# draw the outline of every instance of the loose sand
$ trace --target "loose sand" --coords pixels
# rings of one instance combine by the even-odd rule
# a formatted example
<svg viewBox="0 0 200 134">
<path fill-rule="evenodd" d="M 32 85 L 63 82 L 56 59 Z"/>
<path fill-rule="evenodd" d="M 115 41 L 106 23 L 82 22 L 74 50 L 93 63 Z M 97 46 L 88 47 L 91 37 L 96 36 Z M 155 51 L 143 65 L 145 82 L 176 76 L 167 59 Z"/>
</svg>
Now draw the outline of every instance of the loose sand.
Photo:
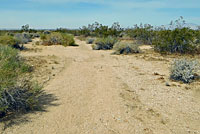
<svg viewBox="0 0 200 134">
<path fill-rule="evenodd" d="M 200 96 L 198 92 L 198 82 L 192 85 L 187 85 L 169 81 L 169 72 L 170 60 L 143 54 L 127 56 L 111 55 L 112 51 L 93 51 L 90 46 L 83 41 L 75 40 L 79 47 L 45 46 L 35 46 L 39 51 L 31 51 L 23 52 L 22 55 L 29 59 L 37 59 L 43 62 L 37 62 L 38 69 L 37 78 L 41 81 L 45 81 L 44 91 L 52 96 L 44 100 L 50 103 L 45 103 L 45 111 L 41 112 L 29 113 L 23 116 L 11 125 L 1 132 L 3 134 L 200 134 Z M 169 82 L 170 86 L 166 86 L 166 82 Z M 150 48 L 143 47 L 145 50 Z"/>
</svg>

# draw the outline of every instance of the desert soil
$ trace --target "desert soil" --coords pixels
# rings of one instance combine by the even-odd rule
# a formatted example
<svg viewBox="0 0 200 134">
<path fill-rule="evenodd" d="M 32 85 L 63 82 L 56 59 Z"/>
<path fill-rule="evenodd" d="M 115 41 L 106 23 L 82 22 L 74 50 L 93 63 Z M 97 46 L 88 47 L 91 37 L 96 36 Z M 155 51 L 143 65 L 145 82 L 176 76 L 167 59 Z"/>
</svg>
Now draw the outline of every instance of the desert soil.
<svg viewBox="0 0 200 134">
<path fill-rule="evenodd" d="M 5 127 L 1 131 L 2 134 L 200 134 L 200 100 L 199 81 L 189 85 L 183 84 L 169 81 L 169 70 L 170 64 L 173 58 L 170 57 L 166 58 L 156 54 L 152 54 L 151 51 L 145 52 L 151 48 L 143 46 L 145 53 L 141 54 L 124 56 L 112 55 L 112 51 L 93 51 L 91 46 L 82 41 L 76 39 L 76 43 L 80 47 L 44 46 L 32 46 L 33 43 L 27 44 L 28 50 L 21 53 L 35 68 L 35 77 L 42 83 L 44 83 L 44 92 L 50 96 L 42 101 L 49 102 L 44 104 L 44 110 L 24 115 L 18 119 L 14 119 L 8 123 L 0 124 Z"/>
</svg>

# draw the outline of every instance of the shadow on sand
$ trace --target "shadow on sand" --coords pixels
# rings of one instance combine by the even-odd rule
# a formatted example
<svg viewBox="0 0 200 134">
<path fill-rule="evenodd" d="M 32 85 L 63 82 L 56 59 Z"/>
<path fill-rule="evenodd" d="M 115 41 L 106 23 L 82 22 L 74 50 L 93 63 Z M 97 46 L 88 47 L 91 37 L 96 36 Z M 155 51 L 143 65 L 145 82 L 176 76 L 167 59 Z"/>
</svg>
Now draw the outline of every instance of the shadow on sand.
<svg viewBox="0 0 200 134">
<path fill-rule="evenodd" d="M 55 95 L 51 94 L 49 94 L 43 91 L 39 97 L 39 102 L 37 108 L 37 109 L 29 111 L 16 113 L 14 114 L 10 114 L 10 115 L 3 118 L 0 118 L 0 133 L 8 128 L 13 126 L 16 125 L 21 125 L 19 124 L 30 122 L 31 119 L 30 114 L 40 114 L 45 112 L 49 112 L 47 110 L 48 107 L 54 106 L 58 106 L 60 105 L 55 102 L 56 101 L 58 100 Z"/>
</svg>

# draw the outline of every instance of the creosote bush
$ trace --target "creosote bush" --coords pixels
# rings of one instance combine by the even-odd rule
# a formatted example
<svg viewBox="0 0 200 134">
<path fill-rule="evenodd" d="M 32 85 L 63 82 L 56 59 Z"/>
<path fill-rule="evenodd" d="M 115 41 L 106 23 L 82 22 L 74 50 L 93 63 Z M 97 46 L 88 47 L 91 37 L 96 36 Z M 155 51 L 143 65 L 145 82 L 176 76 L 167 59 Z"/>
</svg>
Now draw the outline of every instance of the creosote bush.
<svg viewBox="0 0 200 134">
<path fill-rule="evenodd" d="M 185 83 L 190 83 L 197 78 L 199 78 L 199 72 L 200 66 L 198 61 L 194 60 L 191 60 L 182 59 L 178 60 L 175 60 L 173 64 L 172 63 L 171 72 L 170 78 L 173 80 L 181 81 Z"/>
<path fill-rule="evenodd" d="M 153 42 L 153 45 L 155 45 L 155 50 L 162 53 L 191 53 L 195 52 L 197 46 L 193 45 L 194 37 L 195 37 L 193 32 L 194 31 L 188 28 L 177 28 L 174 30 L 164 30 L 158 31 Z"/>
<path fill-rule="evenodd" d="M 95 45 L 93 45 L 93 49 L 96 50 L 108 50 L 112 49 L 115 43 L 117 43 L 117 39 L 113 37 L 107 37 L 105 38 L 100 38 L 96 40 Z"/>
<path fill-rule="evenodd" d="M 91 36 L 94 37 L 106 37 L 110 36 L 119 37 L 121 33 L 123 30 L 118 22 L 113 23 L 111 27 L 101 24 L 97 22 L 96 22 L 92 24 L 87 25 L 89 26 L 84 26 L 78 31 L 80 35 L 84 36 L 85 37 Z"/>
<path fill-rule="evenodd" d="M 29 72 L 31 71 L 31 67 L 29 65 L 25 64 L 24 60 L 19 56 L 18 51 L 17 49 L 14 49 L 8 46 L 0 45 L 0 118 L 6 116 L 9 112 L 9 114 L 27 110 L 33 109 L 37 107 L 37 101 L 38 103 L 37 97 L 39 96 L 41 89 L 38 85 L 32 83 L 29 78 Z"/>
<path fill-rule="evenodd" d="M 144 24 L 144 26 L 141 22 L 140 26 L 136 25 L 135 24 L 134 28 L 130 28 L 126 29 L 125 34 L 126 34 L 132 38 L 136 40 L 139 40 L 137 41 L 141 43 L 139 44 L 145 44 L 152 45 L 152 41 L 153 41 L 155 34 L 155 30 L 154 32 L 153 26 L 152 26 L 149 24 Z"/>
<path fill-rule="evenodd" d="M 141 51 L 139 47 L 139 45 L 131 43 L 116 43 L 114 46 L 114 50 L 115 50 L 114 54 L 127 54 L 140 53 Z"/>
<path fill-rule="evenodd" d="M 54 33 L 49 34 L 45 34 L 41 36 L 41 38 L 43 42 L 42 44 L 45 45 L 49 46 L 52 45 L 58 45 L 69 46 L 73 46 L 75 45 L 75 41 L 73 36 L 68 34 L 54 32 Z"/>
</svg>

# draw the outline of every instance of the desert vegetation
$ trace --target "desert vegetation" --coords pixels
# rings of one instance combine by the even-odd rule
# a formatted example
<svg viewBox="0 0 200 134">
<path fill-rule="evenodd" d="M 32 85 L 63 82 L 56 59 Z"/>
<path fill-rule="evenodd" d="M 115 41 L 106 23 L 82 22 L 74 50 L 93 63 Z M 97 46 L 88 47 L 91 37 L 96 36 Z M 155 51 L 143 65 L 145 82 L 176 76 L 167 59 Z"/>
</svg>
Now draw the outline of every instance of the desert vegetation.
<svg viewBox="0 0 200 134">
<path fill-rule="evenodd" d="M 144 24 L 136 25 L 132 28 L 121 28 L 120 23 L 114 23 L 111 27 L 105 26 L 97 22 L 93 24 L 89 24 L 88 26 L 84 26 L 78 30 L 73 32 L 84 38 L 88 38 L 87 43 L 92 45 L 93 50 L 109 50 L 113 49 L 115 51 L 114 54 L 129 54 L 140 53 L 141 51 L 139 46 L 144 44 L 145 45 L 149 45 L 153 47 L 154 51 L 159 53 L 168 55 L 173 54 L 185 54 L 194 55 L 200 53 L 199 49 L 200 45 L 200 33 L 199 29 L 195 30 L 184 26 L 186 22 L 181 16 L 180 18 L 170 23 L 169 27 L 163 27 L 165 26 L 158 27 L 154 27 L 149 24 Z M 190 62 L 186 60 L 180 60 L 182 61 L 177 60 L 172 64 L 171 74 L 170 78 L 174 80 L 178 80 L 188 84 L 194 80 L 198 77 L 193 74 L 198 75 L 193 71 L 199 70 L 194 62 Z M 123 42 L 128 38 L 132 42 Z M 93 38 L 96 37 L 95 43 L 93 44 Z"/>
<path fill-rule="evenodd" d="M 172 63 L 171 72 L 170 78 L 173 80 L 181 81 L 185 83 L 191 83 L 193 80 L 198 79 L 199 79 L 200 64 L 199 63 L 197 60 L 192 60 L 182 59 L 178 59 L 180 60 L 175 60 L 173 64 Z"/>
<path fill-rule="evenodd" d="M 114 46 L 114 50 L 115 50 L 114 54 L 129 54 L 140 53 L 141 51 L 138 44 L 130 43 L 116 43 Z"/>
<path fill-rule="evenodd" d="M 25 63 L 23 58 L 19 56 L 18 50 L 15 49 L 10 47 L 11 46 L 0 45 L 0 117 L 3 117 L 20 111 L 24 111 L 36 108 L 38 99 L 37 98 L 40 93 L 41 88 L 36 84 L 34 84 L 31 80 L 29 73 L 32 69 L 29 65 Z"/>
<path fill-rule="evenodd" d="M 2 35 L 4 36 L 0 36 L 0 44 L 7 46 L 10 46 L 14 48 L 18 48 L 19 46 L 19 41 L 12 36 L 8 35 Z"/>
<path fill-rule="evenodd" d="M 87 40 L 87 44 L 93 44 L 95 40 L 94 38 L 88 38 Z"/>
<path fill-rule="evenodd" d="M 93 49 L 96 50 L 108 50 L 112 49 L 114 45 L 117 41 L 117 39 L 113 37 L 109 36 L 109 37 L 102 38 L 98 38 L 95 42 L 95 45 L 93 45 Z"/>
<path fill-rule="evenodd" d="M 27 26 L 22 26 L 22 29 L 20 30 L 10 30 L 8 31 L 4 30 L 0 31 L 0 44 L 2 45 L 9 46 L 13 48 L 20 49 L 18 50 L 23 50 L 24 48 L 24 44 L 26 44 L 32 41 L 32 39 L 37 38 L 41 37 L 40 36 L 40 32 L 35 30 L 29 29 L 29 25 L 25 25 Z"/>
<path fill-rule="evenodd" d="M 200 45 L 200 29 L 193 29 L 184 26 L 185 22 L 181 16 L 178 20 L 170 23 L 169 27 L 162 26 L 156 27 L 149 24 L 141 24 L 126 28 L 122 28 L 118 22 L 113 23 L 110 27 L 97 22 L 82 27 L 78 29 L 70 29 L 60 28 L 53 30 L 38 30 L 30 29 L 29 25 L 22 26 L 20 30 L 0 30 L 0 119 L 2 119 L 22 112 L 36 109 L 40 109 L 40 103 L 41 95 L 43 91 L 42 86 L 33 78 L 34 66 L 39 66 L 44 73 L 37 72 L 37 75 L 43 83 L 49 82 L 51 79 L 55 78 L 55 85 L 49 86 L 50 90 L 44 89 L 54 93 L 62 100 L 59 102 L 70 102 L 70 109 L 59 107 L 63 113 L 59 115 L 66 115 L 65 111 L 70 112 L 74 110 L 79 114 L 80 111 L 88 111 L 91 107 L 88 105 L 86 110 L 81 107 L 76 108 L 71 102 L 78 105 L 87 104 L 91 101 L 91 95 L 100 97 L 96 99 L 106 100 L 106 104 L 111 102 L 115 99 L 120 96 L 124 102 L 127 108 L 125 112 L 127 114 L 135 112 L 134 116 L 130 114 L 130 120 L 132 117 L 143 123 L 142 117 L 156 119 L 159 127 L 167 124 L 169 119 L 167 119 L 161 114 L 149 106 L 142 104 L 140 97 L 150 102 L 155 99 L 164 102 L 165 94 L 177 93 L 172 98 L 168 97 L 172 103 L 177 96 L 180 92 L 186 96 L 179 88 L 188 90 L 199 84 L 200 74 L 200 65 L 199 61 Z M 58 77 L 54 76 L 62 72 L 63 74 Z M 117 106 L 113 101 L 113 110 Z M 50 114 L 52 119 L 58 119 Z M 118 117 L 113 117 L 114 123 Z M 87 83 L 94 79 L 94 83 Z M 62 121 L 62 117 L 58 117 L 59 121 Z M 80 45 L 80 47 L 67 47 Z M 33 64 L 37 59 L 37 65 Z M 99 91 L 93 93 L 94 89 Z M 106 106 L 105 110 L 111 108 Z M 103 120 L 100 122 L 105 126 Z M 73 96 L 80 96 L 78 99 Z M 158 98 L 161 94 L 162 99 Z M 188 106 L 191 103 L 186 102 Z M 23 58 L 23 54 L 27 56 Z M 47 59 L 51 59 L 47 63 Z M 143 92 L 147 93 L 143 96 Z M 161 107 L 156 105 L 158 109 Z M 54 108 L 51 112 L 55 112 Z M 74 81 L 75 77 L 78 80 Z M 108 96 L 110 93 L 112 97 Z M 27 60 L 29 59 L 31 64 Z"/>
<path fill-rule="evenodd" d="M 0 118 L 4 118 L 14 114 L 31 110 L 40 109 L 39 98 L 42 92 L 41 87 L 33 78 L 32 75 L 33 67 L 29 65 L 25 59 L 21 56 L 19 50 L 23 51 L 26 47 L 26 45 L 36 38 L 42 39 L 34 43 L 40 45 L 48 46 L 52 45 L 73 46 L 75 45 L 75 41 L 73 36 L 68 33 L 52 31 L 29 29 L 29 25 L 25 25 L 19 30 L 1 30 L 0 33 Z"/>
<path fill-rule="evenodd" d="M 135 24 L 133 28 L 121 28 L 119 23 L 114 23 L 111 27 L 105 26 L 96 22 L 93 24 L 89 24 L 88 26 L 84 26 L 78 30 L 73 31 L 80 36 L 89 37 L 96 37 L 101 38 L 96 41 L 97 47 L 97 49 L 102 49 L 98 46 L 103 46 L 104 42 L 108 42 L 108 38 L 112 37 L 119 40 L 125 38 L 123 37 L 128 37 L 133 40 L 137 41 L 137 44 L 142 44 L 151 45 L 154 47 L 155 51 L 162 53 L 179 53 L 183 54 L 188 53 L 199 53 L 199 42 L 200 34 L 199 30 L 195 30 L 191 29 L 188 27 L 184 27 L 185 21 L 182 16 L 179 19 L 173 22 L 174 21 L 171 22 L 169 27 L 168 28 L 164 27 L 154 27 L 149 24 L 144 24 L 136 25 Z M 112 45 L 108 45 L 109 47 L 107 48 L 112 49 Z"/>
<path fill-rule="evenodd" d="M 75 45 L 75 42 L 73 36 L 68 34 L 55 32 L 51 32 L 53 33 L 45 34 L 45 33 L 41 35 L 42 43 L 44 45 L 50 46 L 51 45 L 60 45 L 67 46 L 71 46 Z"/>
</svg>

